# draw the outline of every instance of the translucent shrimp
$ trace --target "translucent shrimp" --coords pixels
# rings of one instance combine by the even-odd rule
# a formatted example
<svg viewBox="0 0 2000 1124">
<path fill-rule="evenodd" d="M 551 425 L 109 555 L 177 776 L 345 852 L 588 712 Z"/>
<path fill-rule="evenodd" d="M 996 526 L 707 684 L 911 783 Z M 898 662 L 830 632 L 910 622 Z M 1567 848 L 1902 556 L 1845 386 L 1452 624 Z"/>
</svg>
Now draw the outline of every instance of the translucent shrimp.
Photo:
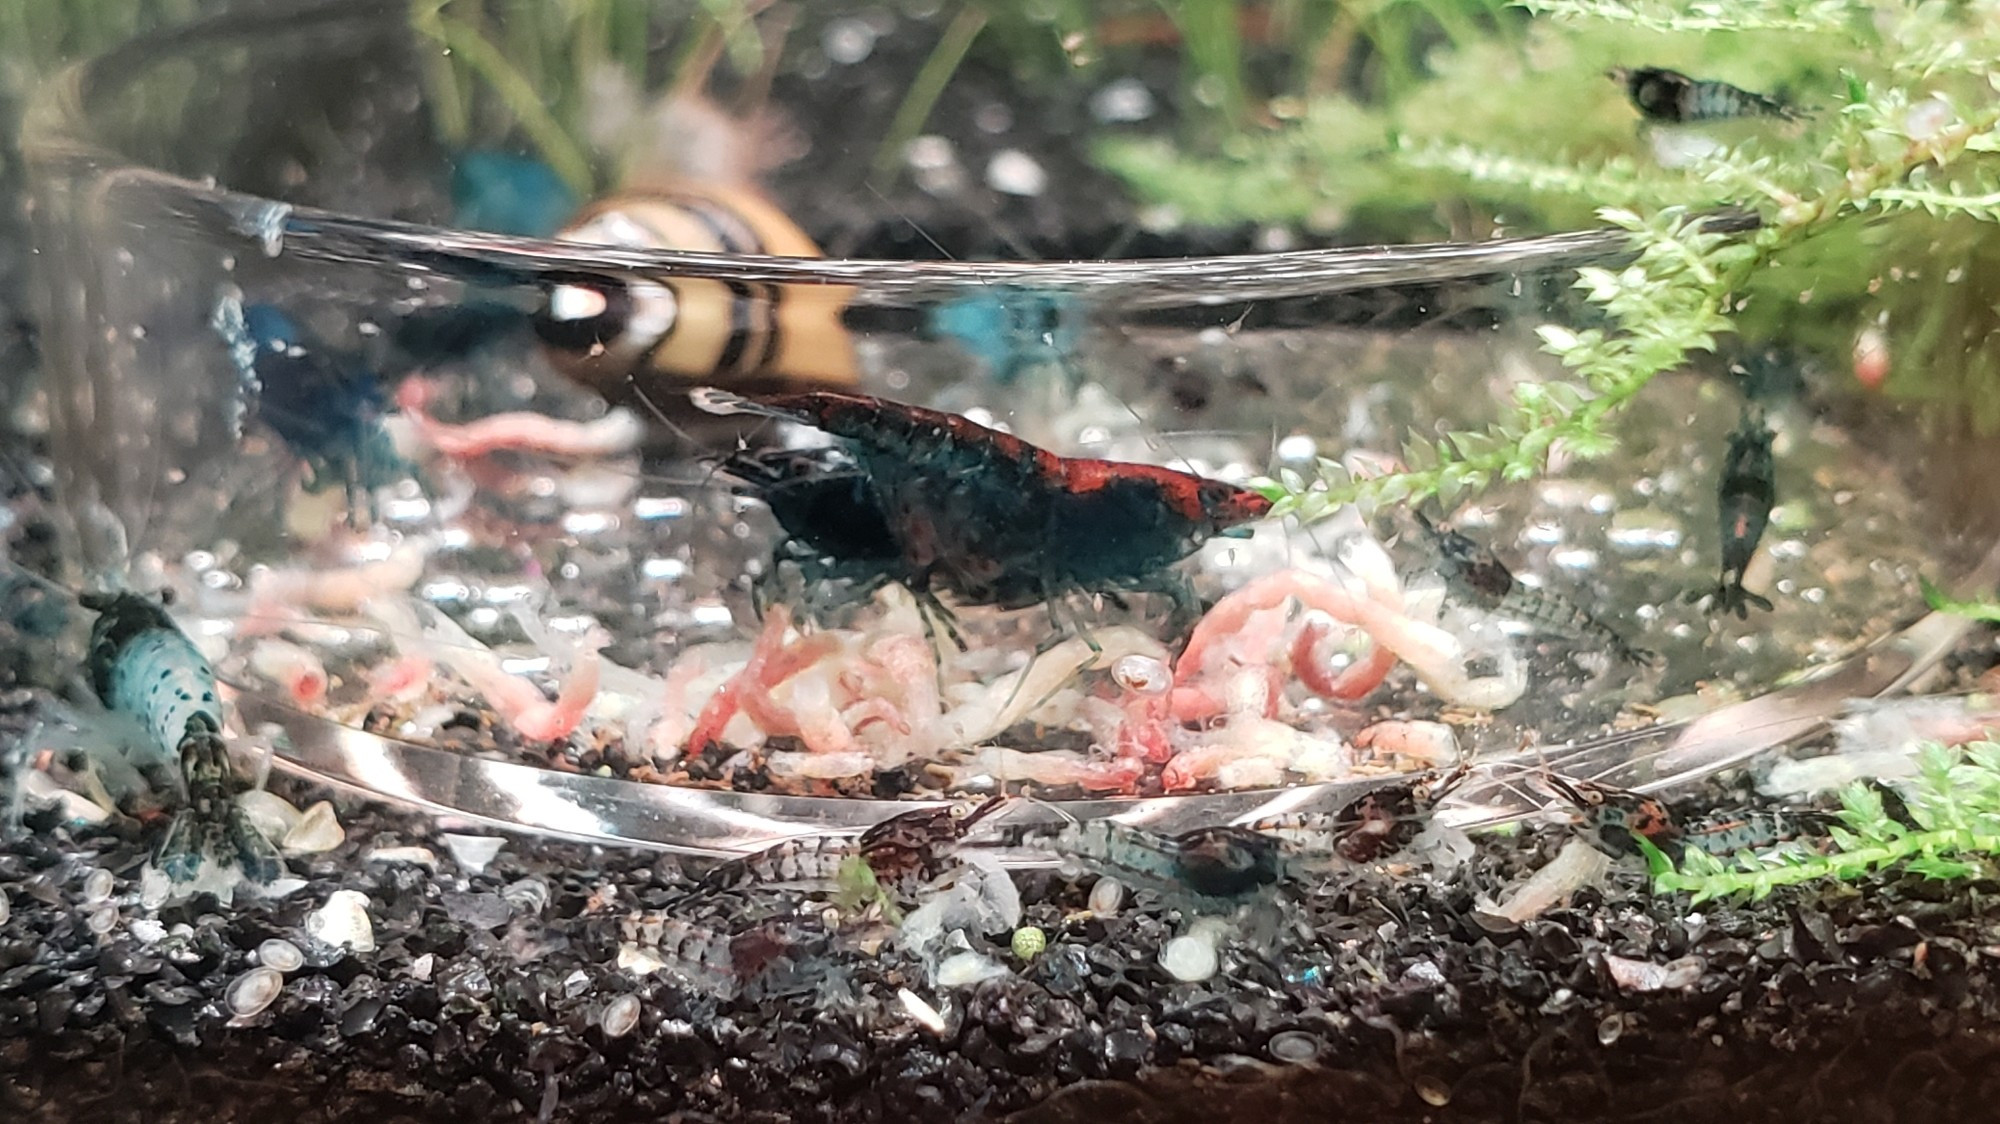
<svg viewBox="0 0 2000 1124">
<path fill-rule="evenodd" d="M 279 685 L 295 705 L 301 708 L 312 708 L 324 702 L 329 684 L 328 674 L 320 658 L 309 650 L 285 640 L 271 637 L 259 640 L 248 656 L 249 667 L 257 674 Z"/>
<path fill-rule="evenodd" d="M 608 635 L 596 629 L 574 645 L 569 667 L 559 687 L 557 698 L 551 702 L 537 685 L 504 669 L 500 656 L 441 613 L 431 612 L 429 624 L 418 625 L 416 612 L 408 604 L 374 602 L 368 611 L 385 622 L 407 654 L 419 656 L 451 671 L 481 695 L 494 712 L 525 738 L 539 743 L 564 740 L 580 726 L 596 695 L 601 679 L 602 659 L 598 650 L 608 642 Z"/>
<path fill-rule="evenodd" d="M 645 423 L 629 409 L 614 408 L 598 419 L 582 422 L 553 418 L 531 411 L 501 413 L 463 424 L 440 423 L 427 412 L 436 392 L 427 379 L 408 378 L 399 389 L 396 400 L 422 440 L 451 460 L 469 460 L 508 450 L 573 459 L 609 458 L 632 453 L 644 438 Z"/>
<path fill-rule="evenodd" d="M 250 578 L 251 603 L 242 627 L 246 635 L 275 630 L 310 610 L 338 613 L 357 613 L 370 601 L 405 592 L 421 580 L 429 551 L 428 544 L 410 539 L 391 548 L 382 558 L 345 567 L 256 570 Z"/>
</svg>

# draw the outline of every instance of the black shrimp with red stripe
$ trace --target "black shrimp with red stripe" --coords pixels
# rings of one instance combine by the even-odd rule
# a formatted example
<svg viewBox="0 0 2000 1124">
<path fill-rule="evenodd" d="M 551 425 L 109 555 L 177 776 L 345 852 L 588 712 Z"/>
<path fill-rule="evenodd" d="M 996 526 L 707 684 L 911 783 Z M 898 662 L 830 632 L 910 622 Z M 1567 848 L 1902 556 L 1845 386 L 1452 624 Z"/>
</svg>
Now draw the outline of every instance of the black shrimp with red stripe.
<svg viewBox="0 0 2000 1124">
<path fill-rule="evenodd" d="M 1270 500 L 1243 487 L 1161 467 L 1086 458 L 1065 458 L 959 416 L 859 395 L 813 392 L 747 398 L 704 387 L 691 393 L 696 406 L 713 413 L 761 415 L 809 424 L 843 440 L 841 448 L 824 456 L 740 455 L 722 466 L 748 492 L 767 501 L 789 538 L 779 556 L 800 561 L 811 577 L 845 576 L 862 585 L 900 582 L 922 598 L 949 592 L 959 603 L 1013 609 L 1046 602 L 1059 619 L 1064 596 L 1158 592 L 1172 598 L 1182 624 L 1197 610 L 1191 588 L 1172 567 L 1213 536 L 1242 536 L 1245 524 L 1270 512 Z"/>
</svg>

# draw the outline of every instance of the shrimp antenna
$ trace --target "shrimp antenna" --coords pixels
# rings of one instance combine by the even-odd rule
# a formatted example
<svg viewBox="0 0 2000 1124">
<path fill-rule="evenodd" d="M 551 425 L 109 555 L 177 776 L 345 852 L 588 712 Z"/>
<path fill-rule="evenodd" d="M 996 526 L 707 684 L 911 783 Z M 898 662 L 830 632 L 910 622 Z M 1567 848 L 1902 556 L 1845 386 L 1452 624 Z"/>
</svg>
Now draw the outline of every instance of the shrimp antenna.
<svg viewBox="0 0 2000 1124">
<path fill-rule="evenodd" d="M 661 407 L 638 382 L 635 376 L 627 375 L 628 383 L 634 396 L 654 418 L 678 436 L 698 454 L 704 450 L 705 444 L 686 428 L 672 420 Z M 697 487 L 706 488 L 711 486 L 715 478 L 722 471 L 722 461 L 716 458 L 709 464 L 708 469 L 696 483 Z M 738 440 L 738 449 L 747 447 L 740 436 Z"/>
<path fill-rule="evenodd" d="M 952 254 L 926 230 L 871 182 L 863 184 L 878 200 L 888 206 L 889 210 L 908 225 L 943 258 L 950 261 L 960 260 Z"/>
</svg>

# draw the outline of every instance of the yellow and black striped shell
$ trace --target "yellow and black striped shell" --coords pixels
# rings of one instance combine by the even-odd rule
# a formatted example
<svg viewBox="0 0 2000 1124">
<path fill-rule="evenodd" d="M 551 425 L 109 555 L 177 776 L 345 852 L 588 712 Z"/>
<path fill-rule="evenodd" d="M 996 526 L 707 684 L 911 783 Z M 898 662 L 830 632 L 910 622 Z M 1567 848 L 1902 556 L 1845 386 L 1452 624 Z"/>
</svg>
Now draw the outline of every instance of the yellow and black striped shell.
<svg viewBox="0 0 2000 1124">
<path fill-rule="evenodd" d="M 575 276 L 555 282 L 533 324 L 554 365 L 569 377 L 612 394 L 634 380 L 642 386 L 656 380 L 724 383 L 751 378 L 849 386 L 856 381 L 855 349 L 840 317 L 851 295 L 851 287 L 722 281 L 681 277 L 663 280 L 610 273 Z M 680 182 L 655 185 L 606 198 L 585 208 L 557 239 L 597 245 L 791 257 L 821 257 L 821 250 L 770 200 L 749 186 Z"/>
</svg>

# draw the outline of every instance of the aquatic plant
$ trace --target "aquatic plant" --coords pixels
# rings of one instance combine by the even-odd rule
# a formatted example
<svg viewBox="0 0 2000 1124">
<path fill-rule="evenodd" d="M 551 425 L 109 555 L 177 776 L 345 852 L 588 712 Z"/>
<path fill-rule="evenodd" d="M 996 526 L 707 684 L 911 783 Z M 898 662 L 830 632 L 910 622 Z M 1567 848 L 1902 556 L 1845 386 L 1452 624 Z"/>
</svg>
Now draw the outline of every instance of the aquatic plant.
<svg viewBox="0 0 2000 1124">
<path fill-rule="evenodd" d="M 1658 892 L 1691 894 L 1693 902 L 1743 895 L 1760 900 L 1778 887 L 1826 879 L 1853 881 L 1878 871 L 1901 869 L 1933 879 L 1964 879 L 1990 872 L 2000 852 L 2000 743 L 1981 741 L 1958 749 L 1931 742 L 1919 748 L 1917 775 L 1900 791 L 1908 821 L 1889 813 L 1880 789 L 1858 781 L 1841 792 L 1841 807 L 1825 841 L 1793 841 L 1723 859 L 1694 848 L 1687 848 L 1677 863 L 1647 840 L 1638 840 Z"/>
<path fill-rule="evenodd" d="M 1985 623 L 2000 624 L 2000 602 L 1984 599 L 1959 600 L 1950 597 L 1928 579 L 1920 577 L 1920 585 L 1926 603 L 1931 609 Z"/>
<path fill-rule="evenodd" d="M 1752 35 L 1782 25 L 1807 44 L 1802 57 L 1843 63 L 1840 98 L 1794 138 L 1757 134 L 1672 168 L 1643 165 L 1630 156 L 1545 158 L 1466 144 L 1427 143 L 1406 136 L 1383 157 L 1412 169 L 1451 173 L 1492 200 L 1514 193 L 1622 202 L 1596 208 L 1599 218 L 1630 232 L 1635 261 L 1625 268 L 1585 267 L 1575 283 L 1609 325 L 1579 330 L 1553 323 L 1538 329 L 1544 349 L 1560 358 L 1572 378 L 1521 384 L 1491 427 L 1410 440 L 1399 471 L 1358 479 L 1336 462 L 1323 459 L 1314 478 L 1291 471 L 1260 485 L 1282 511 L 1313 519 L 1349 502 L 1393 502 L 1437 495 L 1445 502 L 1494 482 L 1535 477 L 1555 455 L 1584 458 L 1604 455 L 1616 442 L 1610 419 L 1656 376 L 1715 346 L 1749 308 L 1802 299 L 1799 290 L 1772 289 L 1761 276 L 1767 268 L 1860 218 L 1912 214 L 1988 224 L 2000 219 L 2000 166 L 1987 155 L 2000 149 L 2000 112 L 1987 93 L 1999 52 L 1987 3 L 1959 10 L 1927 5 L 1868 7 L 1756 3 L 1738 4 L 1635 4 L 1620 0 L 1565 1 L 1554 9 L 1559 18 Z M 1755 210 L 1761 222 L 1748 232 L 1733 232 L 1705 217 L 1724 204 Z"/>
</svg>

